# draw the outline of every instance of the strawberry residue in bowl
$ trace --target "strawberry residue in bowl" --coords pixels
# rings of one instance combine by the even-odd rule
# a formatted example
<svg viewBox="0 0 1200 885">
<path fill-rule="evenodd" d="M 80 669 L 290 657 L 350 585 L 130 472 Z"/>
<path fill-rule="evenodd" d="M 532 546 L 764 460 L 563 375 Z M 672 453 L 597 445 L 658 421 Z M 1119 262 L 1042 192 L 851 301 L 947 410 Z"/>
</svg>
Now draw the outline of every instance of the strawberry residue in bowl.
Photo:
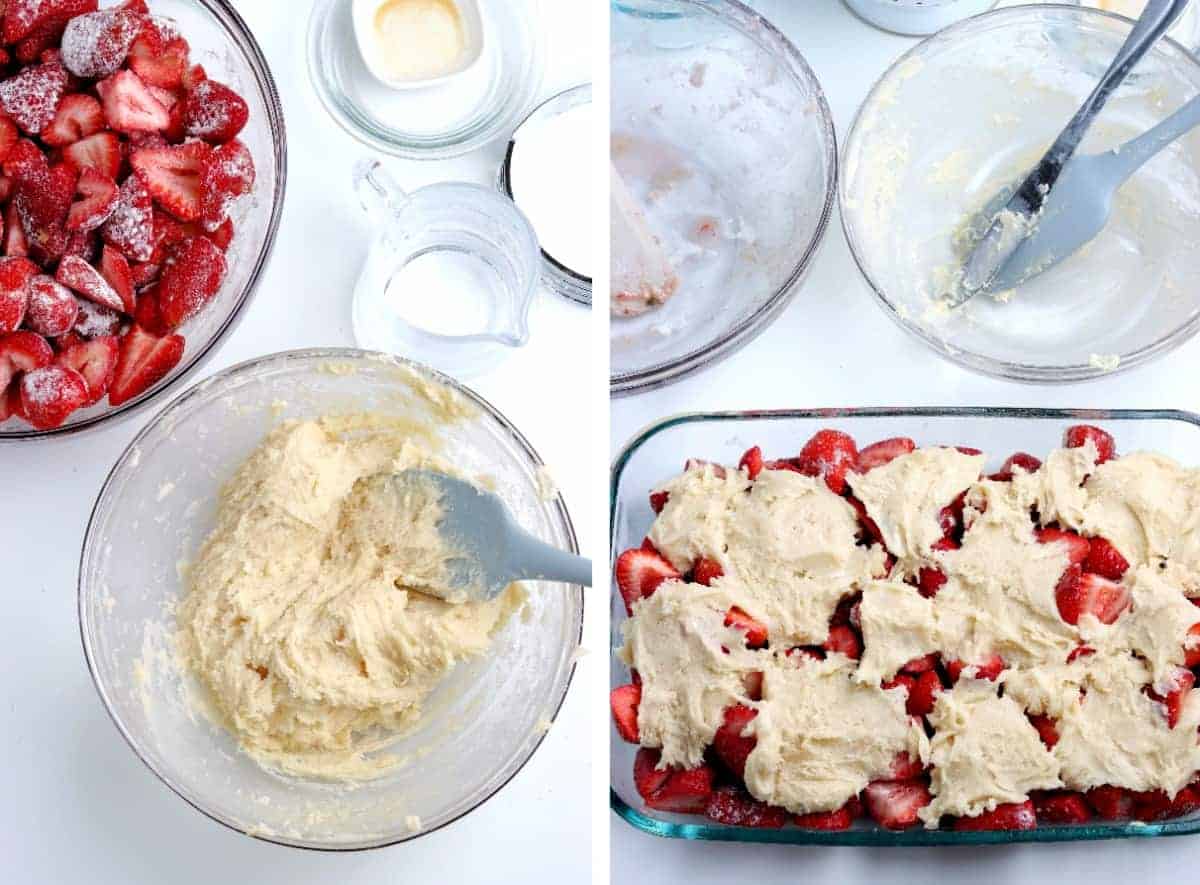
<svg viewBox="0 0 1200 885">
<path fill-rule="evenodd" d="M 173 21 L 153 14 L 144 0 L 100 10 L 97 0 L 9 0 L 0 17 L 0 266 L 0 422 L 17 417 L 40 431 L 60 427 L 74 411 L 106 399 L 113 408 L 144 393 L 168 375 L 182 359 L 186 341 L 178 330 L 214 300 L 227 273 L 225 254 L 236 234 L 230 211 L 255 185 L 255 162 L 238 136 L 249 119 L 248 105 L 233 88 L 208 78 Z"/>
</svg>

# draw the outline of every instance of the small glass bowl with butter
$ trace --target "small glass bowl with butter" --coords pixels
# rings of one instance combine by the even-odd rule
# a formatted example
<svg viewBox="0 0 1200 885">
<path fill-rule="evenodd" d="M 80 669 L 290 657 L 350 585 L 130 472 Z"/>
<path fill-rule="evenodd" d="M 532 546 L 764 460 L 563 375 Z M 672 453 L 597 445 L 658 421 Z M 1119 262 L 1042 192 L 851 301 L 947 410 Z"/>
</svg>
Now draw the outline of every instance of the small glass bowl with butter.
<svg viewBox="0 0 1200 885">
<path fill-rule="evenodd" d="M 434 85 L 469 70 L 482 57 L 484 33 L 478 0 L 354 0 L 352 13 L 357 44 L 363 59 L 371 73 L 384 84 L 396 89 L 410 89 Z"/>
</svg>

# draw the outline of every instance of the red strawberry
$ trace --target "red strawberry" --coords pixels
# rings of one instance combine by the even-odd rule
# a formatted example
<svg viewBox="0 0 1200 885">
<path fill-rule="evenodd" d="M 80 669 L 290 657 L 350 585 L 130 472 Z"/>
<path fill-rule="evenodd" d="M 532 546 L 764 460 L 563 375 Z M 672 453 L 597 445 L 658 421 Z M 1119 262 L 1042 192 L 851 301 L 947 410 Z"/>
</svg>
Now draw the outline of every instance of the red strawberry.
<svg viewBox="0 0 1200 885">
<path fill-rule="evenodd" d="M 925 566 L 919 569 L 917 580 L 918 589 L 921 595 L 926 598 L 933 598 L 949 579 L 942 570 L 933 566 Z M 951 537 L 944 537 L 933 545 L 931 550 L 941 552 L 960 549 L 960 544 Z"/>
<path fill-rule="evenodd" d="M 58 259 L 65 251 L 68 239 L 64 224 L 75 191 L 76 177 L 73 169 L 63 164 L 49 168 L 42 167 L 26 176 L 17 177 L 13 202 L 31 254 L 42 262 Z"/>
<path fill-rule="evenodd" d="M 228 217 L 231 206 L 241 197 L 251 192 L 255 182 L 255 167 L 249 151 L 241 141 L 235 139 L 213 150 L 206 158 L 202 174 L 202 198 L 201 219 L 206 230 L 215 231 Z"/>
<path fill-rule="evenodd" d="M 856 471 L 861 474 L 867 473 L 871 470 L 889 463 L 896 458 L 913 452 L 916 448 L 916 444 L 912 439 L 904 437 L 896 437 L 877 442 L 866 447 L 859 452 Z"/>
<path fill-rule="evenodd" d="M 1059 736 L 1055 720 L 1048 716 L 1029 714 L 1028 717 L 1030 722 L 1036 730 L 1044 745 L 1049 749 L 1053 749 L 1058 742 Z"/>
<path fill-rule="evenodd" d="M 79 299 L 78 304 L 80 310 L 78 319 L 71 332 L 84 339 L 92 339 L 102 336 L 119 334 L 122 324 L 122 317 L 120 313 L 89 300 Z"/>
<path fill-rule="evenodd" d="M 75 201 L 70 208 L 66 223 L 67 230 L 87 232 L 100 228 L 112 215 L 118 204 L 118 188 L 113 180 L 90 168 L 82 169 L 76 187 L 76 192 L 81 198 Z"/>
<path fill-rule="evenodd" d="M 6 4 L 0 4 L 3 9 L 3 22 L 2 37 L 4 44 L 16 43 L 28 37 L 36 31 L 45 29 L 59 23 L 64 25 L 70 19 L 76 16 L 95 11 L 98 7 L 98 0 L 7 0 Z"/>
<path fill-rule="evenodd" d="M 943 689 L 940 679 L 937 673 L 933 671 L 922 672 L 915 680 L 909 691 L 906 709 L 909 714 L 915 716 L 927 716 L 932 712 L 936 703 L 936 697 Z"/>
<path fill-rule="evenodd" d="M 0 390 L 7 389 L 14 375 L 19 372 L 27 372 L 47 366 L 53 361 L 53 350 L 43 337 L 29 330 L 20 330 L 0 337 Z"/>
<path fill-rule="evenodd" d="M 179 335 L 157 337 L 134 325 L 121 340 L 117 368 L 109 393 L 109 403 L 116 407 L 134 398 L 152 387 L 168 374 L 182 359 L 185 346 L 184 338 Z"/>
<path fill-rule="evenodd" d="M 133 284 L 136 289 L 141 289 L 150 285 L 158 280 L 161 272 L 161 266 L 150 262 L 138 263 L 130 265 L 130 270 Z"/>
<path fill-rule="evenodd" d="M 858 451 L 853 439 L 846 434 L 835 430 L 821 430 L 810 439 L 802 449 L 797 459 L 797 466 L 804 475 L 824 478 L 827 485 L 835 494 L 841 495 L 846 488 L 845 475 L 856 466 L 858 459 Z"/>
<path fill-rule="evenodd" d="M 13 385 L 5 391 L 0 391 L 0 425 L 11 417 L 16 416 L 20 417 L 19 386 Z"/>
<path fill-rule="evenodd" d="M 862 648 L 861 643 L 857 635 L 851 627 L 846 625 L 835 625 L 830 628 L 829 636 L 823 645 L 824 651 L 832 653 L 837 652 L 855 660 L 861 658 Z"/>
<path fill-rule="evenodd" d="M 763 470 L 771 470 L 786 471 L 799 473 L 803 472 L 794 460 L 781 459 L 777 460 L 764 461 Z"/>
<path fill-rule="evenodd" d="M 651 596 L 659 585 L 668 580 L 678 580 L 683 577 L 666 559 L 653 550 L 633 549 L 625 552 L 617 560 L 615 572 L 619 590 L 626 606 L 627 613 L 632 614 L 633 605 L 636 601 Z"/>
<path fill-rule="evenodd" d="M 103 104 L 104 116 L 113 130 L 124 133 L 161 132 L 170 125 L 170 115 L 141 79 L 133 71 L 122 70 L 95 85 Z"/>
<path fill-rule="evenodd" d="M 106 127 L 100 103 L 90 95 L 82 94 L 71 94 L 63 97 L 57 108 L 54 118 L 41 134 L 42 140 L 48 145 L 62 147 L 70 145 L 82 139 L 99 132 Z"/>
<path fill-rule="evenodd" d="M 657 768 L 661 755 L 658 750 L 641 748 L 635 757 L 634 774 L 635 786 L 648 807 L 659 810 L 683 814 L 698 814 L 705 812 L 712 790 L 712 770 L 704 765 L 688 770 Z"/>
<path fill-rule="evenodd" d="M 1116 456 L 1116 448 L 1114 438 L 1102 429 L 1089 425 L 1077 425 L 1069 428 L 1064 435 L 1064 447 L 1069 448 L 1083 448 L 1090 440 L 1095 446 L 1098 453 L 1097 464 L 1102 464 Z"/>
<path fill-rule="evenodd" d="M 758 740 L 753 736 L 743 736 L 746 727 L 757 715 L 757 710 L 738 704 L 725 708 L 723 724 L 714 735 L 712 747 L 717 756 L 729 770 L 739 778 L 744 778 L 746 760 L 755 747 Z"/>
<path fill-rule="evenodd" d="M 1200 667 L 1200 622 L 1190 628 L 1185 641 L 1185 666 L 1191 668 Z"/>
<path fill-rule="evenodd" d="M 114 133 L 105 131 L 88 136 L 67 146 L 63 152 L 64 160 L 81 172 L 86 169 L 92 169 L 101 175 L 114 180 L 121 173 L 122 157 L 120 141 Z"/>
<path fill-rule="evenodd" d="M 145 18 L 139 13 L 122 9 L 107 9 L 74 18 L 68 23 L 62 36 L 61 49 L 63 62 L 68 71 L 78 77 L 88 79 L 105 78 L 116 72 L 126 59 L 133 43 L 142 29 Z"/>
<path fill-rule="evenodd" d="M 851 505 L 856 512 L 864 533 L 864 538 L 869 542 L 886 547 L 881 531 L 875 521 L 869 516 L 865 506 L 860 500 L 851 495 L 846 498 L 847 502 Z"/>
<path fill-rule="evenodd" d="M 189 48 L 187 42 L 181 38 L 166 40 L 152 25 L 146 27 L 131 46 L 129 54 L 129 66 L 145 83 L 161 88 L 173 90 L 181 87 L 188 66 Z"/>
<path fill-rule="evenodd" d="M 158 285 L 155 283 L 138 294 L 136 301 L 134 318 L 136 323 L 144 329 L 154 335 L 168 335 L 170 331 L 162 320 L 158 294 Z"/>
<path fill-rule="evenodd" d="M 917 811 L 931 803 L 931 796 L 925 783 L 919 780 L 902 782 L 876 781 L 869 784 L 864 792 L 866 808 L 871 817 L 884 828 L 896 830 L 905 829 L 916 824 L 919 819 Z"/>
<path fill-rule="evenodd" d="M 1089 542 L 1074 532 L 1053 528 L 1036 529 L 1035 533 L 1038 543 L 1045 544 L 1057 543 L 1063 545 L 1070 565 L 1082 564 L 1088 557 L 1090 550 Z"/>
<path fill-rule="evenodd" d="M 1184 704 L 1195 683 L 1195 676 L 1189 669 L 1176 667 L 1161 685 L 1162 691 L 1157 691 L 1158 685 L 1153 689 L 1147 689 L 1147 695 L 1163 704 L 1169 728 L 1174 728 L 1179 722 Z"/>
<path fill-rule="evenodd" d="M 1000 655 L 993 653 L 988 655 L 981 661 L 975 664 L 975 679 L 994 681 L 1005 667 L 1005 662 Z M 952 659 L 946 663 L 946 669 L 952 683 L 957 682 L 959 678 L 968 665 L 959 659 Z"/>
<path fill-rule="evenodd" d="M 0 116 L 0 164 L 6 160 L 9 153 L 20 138 L 20 133 L 13 121 L 4 116 Z M 6 194 L 3 198 L 7 199 Z"/>
<path fill-rule="evenodd" d="M 1094 537 L 1089 540 L 1089 553 L 1083 564 L 1084 570 L 1114 581 L 1120 581 L 1129 567 L 1129 563 L 1111 542 L 1101 537 Z"/>
<path fill-rule="evenodd" d="M 38 271 L 38 267 L 23 257 L 0 258 L 0 333 L 8 333 L 16 331 L 25 319 L 29 301 L 29 282 Z"/>
<path fill-rule="evenodd" d="M 655 514 L 661 513 L 669 499 L 669 492 L 661 491 L 656 492 L 652 492 L 649 499 L 651 508 Z"/>
<path fill-rule="evenodd" d="M 131 269 L 127 259 L 117 250 L 105 244 L 102 251 L 99 270 L 105 280 L 122 301 L 122 309 L 124 313 L 132 315 L 135 310 L 135 295 Z"/>
<path fill-rule="evenodd" d="M 782 828 L 787 822 L 790 815 L 785 809 L 769 805 L 754 798 L 740 786 L 726 785 L 714 790 L 708 800 L 704 813 L 706 817 L 723 825 L 760 828 Z"/>
<path fill-rule="evenodd" d="M 50 63 L 28 67 L 0 83 L 0 107 L 26 134 L 40 134 L 53 120 L 58 106 L 67 86 L 67 73 L 60 63 Z"/>
<path fill-rule="evenodd" d="M 939 522 L 946 537 L 958 537 L 965 528 L 965 507 L 966 491 L 964 490 L 948 505 L 939 512 Z"/>
<path fill-rule="evenodd" d="M 226 272 L 226 260 L 223 253 L 207 238 L 195 237 L 183 244 L 175 253 L 173 259 L 166 266 L 159 284 L 161 316 L 168 327 L 175 328 L 194 316 L 217 295 Z"/>
<path fill-rule="evenodd" d="M 226 218 L 216 229 L 211 231 L 205 230 L 204 234 L 212 240 L 215 245 L 223 251 L 227 251 L 233 240 L 235 235 L 234 225 L 232 219 Z"/>
<path fill-rule="evenodd" d="M 102 399 L 109 389 L 116 371 L 119 348 L 119 342 L 116 336 L 99 336 L 89 341 L 83 340 L 71 344 L 62 349 L 56 360 L 58 364 L 77 371 L 85 380 L 88 391 L 88 397 L 83 406 L 90 406 Z"/>
<path fill-rule="evenodd" d="M 5 228 L 4 255 L 8 257 L 26 257 L 29 253 L 27 240 L 17 210 L 15 203 L 10 203 L 5 213 Z"/>
<path fill-rule="evenodd" d="M 188 90 L 186 101 L 187 135 L 216 143 L 226 142 L 236 137 L 245 126 L 249 116 L 249 109 L 243 98 L 227 86 L 216 81 L 205 79 Z"/>
<path fill-rule="evenodd" d="M 29 282 L 29 304 L 26 322 L 28 328 L 46 337 L 57 337 L 70 331 L 76 323 L 79 312 L 79 304 L 70 290 L 56 282 L 53 278 L 43 275 L 35 275 Z"/>
<path fill-rule="evenodd" d="M 638 720 L 638 708 L 641 698 L 641 687 L 637 685 L 624 685 L 612 690 L 610 694 L 610 706 L 614 723 L 619 734 L 623 740 L 633 744 L 639 743 Z"/>
<path fill-rule="evenodd" d="M 907 752 L 901 752 L 896 755 L 889 773 L 889 779 L 893 781 L 904 781 L 919 778 L 924 772 L 924 767 L 920 760 L 912 758 Z"/>
<path fill-rule="evenodd" d="M 1138 820 L 1148 822 L 1184 816 L 1195 812 L 1200 806 L 1200 792 L 1195 785 L 1183 788 L 1173 799 L 1167 797 L 1166 793 L 1160 790 L 1133 794 L 1134 806 L 1132 816 Z"/>
<path fill-rule="evenodd" d="M 750 615 L 738 607 L 733 607 L 728 610 L 724 621 L 724 625 L 744 633 L 746 646 L 750 648 L 760 648 L 766 644 L 768 637 L 768 632 L 766 627 Z"/>
<path fill-rule="evenodd" d="M 1042 462 L 1034 456 L 1023 452 L 1018 452 L 1009 457 L 1003 464 L 998 472 L 991 475 L 990 479 L 994 481 L 1012 481 L 1014 474 L 1014 468 L 1018 468 L 1025 473 L 1034 473 L 1041 468 Z"/>
<path fill-rule="evenodd" d="M 1108 820 L 1116 820 L 1130 818 L 1133 812 L 1134 798 L 1132 792 L 1124 788 L 1113 786 L 1100 786 L 1087 791 L 1085 797 L 1098 817 Z"/>
<path fill-rule="evenodd" d="M 933 652 L 921 657 L 915 658 L 905 663 L 901 669 L 903 672 L 914 675 L 918 675 L 935 669 L 939 660 L 939 653 Z"/>
<path fill-rule="evenodd" d="M 754 446 L 744 453 L 739 463 L 739 469 L 746 470 L 749 480 L 755 480 L 761 472 L 764 464 L 761 447 Z"/>
<path fill-rule="evenodd" d="M 123 311 L 125 306 L 123 301 L 98 271 L 85 261 L 74 256 L 66 256 L 60 263 L 55 277 L 57 281 L 70 288 L 82 297 L 115 311 Z"/>
<path fill-rule="evenodd" d="M 1131 600 L 1129 588 L 1092 573 L 1082 573 L 1079 566 L 1071 566 L 1064 575 L 1056 589 L 1056 602 L 1061 617 L 1066 623 L 1077 625 L 1084 614 L 1092 614 L 1103 624 L 1110 625 L 1129 607 Z"/>
<path fill-rule="evenodd" d="M 955 831 L 1001 830 L 1010 831 L 1035 829 L 1037 825 L 1036 812 L 1032 801 L 1026 800 L 1025 802 L 998 805 L 994 810 L 985 812 L 973 817 L 956 819 L 954 826 Z"/>
<path fill-rule="evenodd" d="M 1092 818 L 1092 812 L 1084 797 L 1080 793 L 1064 791 L 1036 794 L 1033 799 L 1038 823 L 1066 824 L 1086 822 Z"/>
<path fill-rule="evenodd" d="M 61 366 L 47 366 L 24 373 L 20 383 L 20 399 L 22 415 L 37 430 L 47 430 L 61 426 L 69 415 L 84 405 L 88 399 L 88 385 L 77 371 Z"/>
<path fill-rule="evenodd" d="M 102 236 L 106 242 L 123 253 L 128 259 L 136 261 L 147 261 L 154 252 L 154 212 L 150 194 L 139 176 L 131 173 L 121 185 L 118 202 L 112 215 L 102 228 Z"/>
<path fill-rule="evenodd" d="M 203 142 L 192 142 L 187 144 L 162 148 L 145 148 L 134 151 L 130 158 L 131 164 L 156 202 L 181 221 L 194 221 L 200 217 L 202 210 L 202 179 L 205 162 L 212 149 Z"/>
<path fill-rule="evenodd" d="M 700 558 L 695 564 L 693 568 L 692 577 L 693 582 L 708 586 L 714 581 L 724 575 L 722 566 L 714 560 L 706 558 Z"/>
<path fill-rule="evenodd" d="M 855 797 L 843 807 L 831 812 L 805 814 L 796 816 L 793 821 L 798 827 L 815 830 L 828 831 L 840 831 L 848 829 L 852 826 L 854 820 L 861 815 L 863 809 Z"/>
</svg>

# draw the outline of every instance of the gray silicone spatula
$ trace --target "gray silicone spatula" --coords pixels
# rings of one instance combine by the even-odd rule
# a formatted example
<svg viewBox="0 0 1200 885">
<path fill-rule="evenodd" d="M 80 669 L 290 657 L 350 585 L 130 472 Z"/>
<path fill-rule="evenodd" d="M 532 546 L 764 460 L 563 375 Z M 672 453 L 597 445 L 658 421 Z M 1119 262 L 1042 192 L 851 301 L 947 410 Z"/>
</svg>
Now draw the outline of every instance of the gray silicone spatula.
<svg viewBox="0 0 1200 885">
<path fill-rule="evenodd" d="M 1174 141 L 1200 124 L 1200 95 L 1184 105 L 1172 115 L 1142 135 L 1112 150 L 1098 154 L 1076 156 L 1068 162 L 1047 201 L 1033 232 L 1019 246 L 1002 268 L 989 288 L 992 292 L 1010 289 L 1049 269 L 1071 255 L 1100 233 L 1108 222 L 1116 192 L 1143 165 Z"/>
<path fill-rule="evenodd" d="M 513 581 L 528 580 L 558 581 L 586 586 L 592 583 L 591 560 L 562 551 L 539 540 L 520 528 L 501 498 L 469 483 L 431 470 L 405 470 L 391 476 L 374 491 L 379 494 L 394 493 L 398 503 L 406 497 L 406 484 L 417 484 L 433 489 L 440 500 L 442 517 L 437 530 L 452 554 L 448 562 L 452 594 L 445 594 L 452 600 L 486 601 L 500 595 Z"/>
<path fill-rule="evenodd" d="M 987 231 L 968 256 L 960 285 L 946 298 L 952 306 L 958 306 L 980 293 L 991 289 L 1000 270 L 1035 227 L 1046 201 L 1095 118 L 1102 109 L 1110 96 L 1161 35 L 1165 33 L 1186 7 L 1188 0 L 1149 0 L 1142 14 L 1100 81 L 1039 162 L 1000 209 L 984 220 Z"/>
</svg>

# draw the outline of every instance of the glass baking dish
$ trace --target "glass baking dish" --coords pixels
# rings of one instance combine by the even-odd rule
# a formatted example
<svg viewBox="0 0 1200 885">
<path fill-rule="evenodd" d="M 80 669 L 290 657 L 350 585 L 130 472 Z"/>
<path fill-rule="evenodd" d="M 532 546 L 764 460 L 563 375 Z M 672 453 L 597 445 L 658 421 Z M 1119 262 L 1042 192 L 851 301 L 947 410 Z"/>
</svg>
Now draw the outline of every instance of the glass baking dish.
<svg viewBox="0 0 1200 885">
<path fill-rule="evenodd" d="M 1064 428 L 1082 422 L 1102 425 L 1115 436 L 1120 453 L 1149 448 L 1187 464 L 1196 462 L 1200 446 L 1200 416 L 1180 411 L 1058 410 L 999 408 L 832 409 L 729 412 L 687 414 L 665 419 L 640 432 L 615 458 L 611 481 L 610 520 L 613 557 L 641 543 L 654 517 L 647 498 L 652 486 L 679 473 L 688 457 L 735 465 L 746 448 L 759 444 L 768 459 L 793 456 L 815 431 L 832 426 L 851 434 L 861 445 L 897 435 L 911 436 L 920 445 L 959 445 L 979 447 L 989 453 L 988 471 L 995 470 L 1006 456 L 1021 449 L 1040 456 L 1060 445 Z M 899 832 L 886 831 L 864 817 L 850 830 L 835 832 L 807 830 L 791 825 L 775 830 L 722 826 L 695 815 L 676 815 L 645 808 L 633 785 L 632 770 L 636 747 L 623 741 L 611 732 L 610 799 L 612 809 L 633 826 L 651 834 L 682 839 L 804 844 L 907 846 L 1065 841 L 1200 833 L 1200 812 L 1165 822 L 1093 822 L 1023 831 L 958 832 L 918 828 Z M 614 583 L 611 596 L 611 653 L 621 646 L 621 626 L 627 615 Z M 629 670 L 610 653 L 611 686 L 630 682 Z"/>
</svg>

